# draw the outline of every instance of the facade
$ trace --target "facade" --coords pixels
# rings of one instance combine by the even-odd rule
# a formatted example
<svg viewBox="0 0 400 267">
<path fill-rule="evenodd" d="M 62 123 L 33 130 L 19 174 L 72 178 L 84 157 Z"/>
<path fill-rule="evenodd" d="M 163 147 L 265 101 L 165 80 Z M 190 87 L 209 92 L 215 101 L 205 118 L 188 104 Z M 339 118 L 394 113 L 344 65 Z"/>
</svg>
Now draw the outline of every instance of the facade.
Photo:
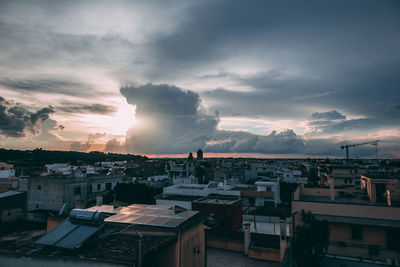
<svg viewBox="0 0 400 267">
<path fill-rule="evenodd" d="M 16 191 L 8 191 L 0 194 L 0 223 L 8 223 L 16 221 L 21 219 L 25 216 L 26 208 L 26 192 Z"/>
<path fill-rule="evenodd" d="M 9 164 L 4 162 L 0 162 L 0 179 L 15 177 L 15 172 L 13 164 Z"/>
<path fill-rule="evenodd" d="M 199 212 L 203 214 L 211 214 L 216 215 L 221 217 L 222 221 L 221 225 L 219 226 L 221 231 L 226 231 L 230 232 L 242 229 L 243 220 L 242 209 L 242 202 L 240 198 L 235 196 L 219 195 L 215 194 L 211 194 L 207 196 L 193 201 L 192 205 L 192 209 Z"/>
<path fill-rule="evenodd" d="M 66 211 L 76 207 L 84 207 L 90 201 L 95 201 L 97 196 L 101 196 L 110 191 L 117 185 L 115 184 L 124 182 L 125 176 L 92 176 L 84 178 L 78 178 L 71 176 L 55 176 L 49 175 L 47 176 L 41 176 L 21 178 L 18 189 L 22 191 L 27 191 L 27 210 L 30 211 L 38 210 L 61 211 Z"/>
<path fill-rule="evenodd" d="M 361 188 L 361 173 L 357 165 L 350 165 L 328 164 L 318 166 L 318 174 L 321 180 L 321 183 L 326 186 L 332 183 L 334 184 L 335 188 L 352 188 L 350 187 Z"/>
<path fill-rule="evenodd" d="M 398 240 L 400 240 L 400 207 L 381 202 L 376 201 L 373 193 L 366 196 L 361 193 L 361 189 L 350 188 L 348 189 L 329 187 L 331 188 L 308 188 L 301 186 L 296 190 L 292 204 L 292 209 L 294 225 L 302 224 L 302 220 L 300 215 L 302 210 L 311 212 L 318 219 L 322 219 L 328 222 L 330 230 L 330 242 L 328 252 L 328 256 L 333 257 L 342 257 L 355 260 L 362 266 L 367 266 L 371 262 L 396 264 L 400 264 L 400 246 Z M 366 179 L 366 191 L 372 192 L 374 191 L 368 187 L 374 184 L 373 180 Z M 392 184 L 397 184 L 399 179 L 396 179 Z M 323 261 L 329 262 L 329 257 Z"/>
</svg>

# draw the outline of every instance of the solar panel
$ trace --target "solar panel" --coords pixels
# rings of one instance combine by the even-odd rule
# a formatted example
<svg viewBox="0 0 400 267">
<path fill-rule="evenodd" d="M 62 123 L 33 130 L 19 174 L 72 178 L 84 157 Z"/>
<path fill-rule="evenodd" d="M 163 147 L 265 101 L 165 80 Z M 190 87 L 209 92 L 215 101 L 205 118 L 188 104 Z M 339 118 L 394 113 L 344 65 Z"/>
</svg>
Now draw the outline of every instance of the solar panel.
<svg viewBox="0 0 400 267">
<path fill-rule="evenodd" d="M 58 241 L 54 246 L 71 249 L 77 248 L 79 247 L 88 239 L 104 227 L 103 225 L 97 226 L 98 227 L 93 226 L 81 225 L 75 229 L 63 238 Z"/>
<path fill-rule="evenodd" d="M 152 216 L 141 216 L 136 219 L 132 221 L 132 223 L 137 224 L 145 224 L 149 221 L 155 218 Z"/>
<path fill-rule="evenodd" d="M 118 214 L 109 217 L 104 221 L 108 222 L 127 223 L 135 224 L 173 228 L 178 226 L 199 212 L 193 211 L 186 211 L 186 210 L 178 212 L 173 208 L 169 206 L 148 205 L 138 204 L 134 204 L 127 207 L 123 207 Z"/>
<path fill-rule="evenodd" d="M 71 211 L 70 215 L 74 220 L 72 221 L 69 219 L 65 221 L 61 224 L 36 241 L 37 244 L 60 247 L 63 248 L 72 249 L 80 247 L 84 242 L 103 228 L 105 226 L 102 224 L 96 224 L 103 221 L 103 214 L 96 212 L 85 211 L 74 209 L 76 210 Z M 84 219 L 79 219 L 82 217 Z"/>
<path fill-rule="evenodd" d="M 154 219 L 150 220 L 147 224 L 149 225 L 160 226 L 167 221 L 171 219 L 164 217 L 155 217 Z"/>
<path fill-rule="evenodd" d="M 73 224 L 69 220 L 64 222 L 39 239 L 38 239 L 36 243 L 44 245 L 53 245 L 61 239 L 67 234 L 71 232 L 76 228 L 80 226 L 79 225 Z"/>
</svg>

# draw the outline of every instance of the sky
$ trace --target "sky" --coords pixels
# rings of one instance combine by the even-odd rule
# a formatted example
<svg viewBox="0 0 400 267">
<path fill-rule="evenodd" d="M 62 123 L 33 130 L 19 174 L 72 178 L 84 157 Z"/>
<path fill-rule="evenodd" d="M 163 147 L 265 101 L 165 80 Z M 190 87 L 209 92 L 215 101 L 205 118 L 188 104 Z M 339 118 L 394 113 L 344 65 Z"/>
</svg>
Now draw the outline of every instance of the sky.
<svg viewBox="0 0 400 267">
<path fill-rule="evenodd" d="M 52 150 L 97 151 L 154 155 L 178 155 L 202 149 L 209 155 L 239 155 L 319 157 L 344 157 L 341 145 L 379 140 L 378 153 L 381 158 L 400 158 L 400 2 L 387 0 L 249 1 L 222 0 L 186 1 L 10 1 L 0 0 L 0 147 L 16 149 L 31 149 L 39 147 Z M 375 146 L 364 145 L 350 149 L 353 157 L 375 157 Z"/>
</svg>

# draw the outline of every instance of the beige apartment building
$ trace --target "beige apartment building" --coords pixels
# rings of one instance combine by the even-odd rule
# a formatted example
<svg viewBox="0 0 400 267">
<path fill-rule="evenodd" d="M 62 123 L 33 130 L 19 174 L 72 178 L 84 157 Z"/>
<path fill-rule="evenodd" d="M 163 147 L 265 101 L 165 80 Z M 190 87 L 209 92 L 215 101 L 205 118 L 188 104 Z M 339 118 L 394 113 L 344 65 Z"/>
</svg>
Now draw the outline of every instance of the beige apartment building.
<svg viewBox="0 0 400 267">
<path fill-rule="evenodd" d="M 330 242 L 327 257 L 346 259 L 368 264 L 376 263 L 395 265 L 400 263 L 400 179 L 395 177 L 374 177 L 360 176 L 360 186 L 344 187 L 333 181 L 338 177 L 331 174 L 329 187 L 307 187 L 302 185 L 295 191 L 292 206 L 292 210 L 294 221 L 294 226 L 302 224 L 301 211 L 310 211 L 318 219 L 327 220 L 330 228 Z"/>
</svg>

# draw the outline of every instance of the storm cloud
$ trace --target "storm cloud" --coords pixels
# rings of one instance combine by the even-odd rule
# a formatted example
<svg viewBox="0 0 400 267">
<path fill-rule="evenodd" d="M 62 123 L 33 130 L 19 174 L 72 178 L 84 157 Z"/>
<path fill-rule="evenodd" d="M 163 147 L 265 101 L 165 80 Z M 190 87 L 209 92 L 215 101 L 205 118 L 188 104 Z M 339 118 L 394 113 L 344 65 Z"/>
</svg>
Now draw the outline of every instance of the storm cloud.
<svg viewBox="0 0 400 267">
<path fill-rule="evenodd" d="M 22 107 L 18 105 L 14 105 L 9 102 L 5 101 L 4 97 L 0 97 L 0 134 L 7 137 L 13 137 L 17 138 L 24 137 L 28 134 L 38 134 L 42 125 L 51 116 L 49 115 L 55 112 L 51 106 L 37 110 L 36 112 L 31 112 Z"/>
<path fill-rule="evenodd" d="M 127 136 L 126 145 L 128 151 L 136 153 L 184 153 L 201 148 L 207 152 L 260 153 L 303 153 L 306 149 L 307 142 L 292 130 L 287 130 L 279 132 L 273 131 L 267 135 L 257 135 L 243 131 L 230 131 L 218 129 L 219 118 L 217 113 L 213 116 L 206 113 L 201 104 L 201 100 L 198 94 L 189 90 L 184 90 L 175 86 L 146 84 L 142 86 L 121 88 L 121 92 L 127 99 L 128 103 L 136 106 L 136 117 L 139 122 L 138 126 L 131 129 Z"/>
<path fill-rule="evenodd" d="M 138 121 L 138 125 L 129 131 L 126 140 L 127 150 L 137 153 L 180 153 L 194 150 L 197 147 L 204 147 L 206 141 L 210 139 L 215 134 L 219 119 L 217 114 L 207 114 L 202 110 L 200 98 L 198 94 L 189 90 L 183 90 L 175 86 L 146 84 L 141 86 L 133 87 L 135 86 L 121 88 L 121 94 L 124 95 L 129 103 L 136 106 L 136 118 Z"/>
<path fill-rule="evenodd" d="M 252 2 L 223 0 L 187 1 L 98 1 L 95 6 L 89 2 L 75 1 L 56 2 L 47 0 L 29 1 L 15 1 L 5 0 L 0 2 L 0 85 L 2 96 L 24 106 L 3 102 L 3 117 L 15 116 L 18 120 L 7 125 L 20 125 L 22 116 L 29 117 L 50 104 L 55 112 L 54 118 L 67 129 L 57 132 L 61 139 L 75 142 L 75 149 L 95 149 L 98 141 L 88 142 L 85 137 L 96 132 L 113 133 L 103 143 L 107 150 L 120 150 L 126 130 L 131 127 L 126 138 L 126 151 L 138 153 L 180 153 L 195 150 L 200 147 L 212 152 L 336 154 L 338 150 L 337 144 L 371 138 L 384 139 L 395 148 L 400 128 L 400 52 L 399 18 L 400 8 L 398 1 L 355 0 L 351 1 L 265 1 L 257 0 Z M 7 136 L 30 134 L 39 130 L 36 126 L 20 126 L 18 131 L 7 131 Z M 39 114 L 23 122 L 35 121 L 37 126 L 44 117 Z M 136 107 L 136 125 L 132 122 L 135 115 L 132 105 Z"/>
</svg>

